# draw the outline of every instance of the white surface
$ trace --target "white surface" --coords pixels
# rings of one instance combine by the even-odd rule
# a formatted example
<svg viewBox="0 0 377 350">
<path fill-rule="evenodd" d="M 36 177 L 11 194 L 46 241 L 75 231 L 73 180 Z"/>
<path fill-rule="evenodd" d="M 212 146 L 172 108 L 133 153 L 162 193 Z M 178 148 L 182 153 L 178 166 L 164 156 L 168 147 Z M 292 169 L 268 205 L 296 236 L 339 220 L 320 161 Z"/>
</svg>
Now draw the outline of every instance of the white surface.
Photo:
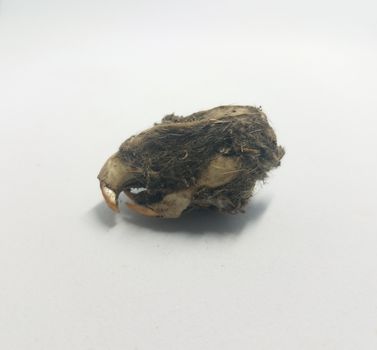
<svg viewBox="0 0 377 350">
<path fill-rule="evenodd" d="M 141 1 L 2 1 L 0 5 L 0 147 L 2 195 L 1 199 L 0 272 L 0 349 L 81 349 L 269 349 L 319 349 L 377 349 L 377 331 L 376 116 L 377 46 L 376 7 L 373 1 L 286 1 L 282 2 L 228 1 Z M 96 176 L 105 159 L 130 135 L 139 132 L 168 113 L 187 114 L 219 104 L 262 104 L 287 152 L 280 168 L 272 173 L 268 183 L 259 190 L 246 214 L 232 217 L 209 214 L 190 215 L 178 221 L 149 220 L 130 215 L 126 210 L 116 217 L 103 205 Z"/>
</svg>

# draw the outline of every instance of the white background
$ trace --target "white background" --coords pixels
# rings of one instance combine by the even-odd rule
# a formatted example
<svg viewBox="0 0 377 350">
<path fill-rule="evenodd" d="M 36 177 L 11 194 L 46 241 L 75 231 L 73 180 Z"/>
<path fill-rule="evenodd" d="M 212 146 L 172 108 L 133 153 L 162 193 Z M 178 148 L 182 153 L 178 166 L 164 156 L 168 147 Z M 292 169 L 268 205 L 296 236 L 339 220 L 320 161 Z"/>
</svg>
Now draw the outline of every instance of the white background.
<svg viewBox="0 0 377 350">
<path fill-rule="evenodd" d="M 0 4 L 0 182 L 2 186 L 0 204 L 0 348 L 6 350 L 200 349 L 333 350 L 377 349 L 377 182 L 376 134 L 377 26 L 375 1 L 185 1 L 92 1 L 2 0 Z M 223 104 L 262 105 L 287 152 L 281 167 L 273 172 L 265 185 L 260 187 L 245 215 L 225 216 L 208 213 L 190 214 L 181 219 L 168 221 L 147 219 L 130 214 L 125 208 L 115 217 L 103 204 L 96 177 L 103 163 L 127 137 L 148 127 L 169 112 L 184 115 Z"/>
</svg>

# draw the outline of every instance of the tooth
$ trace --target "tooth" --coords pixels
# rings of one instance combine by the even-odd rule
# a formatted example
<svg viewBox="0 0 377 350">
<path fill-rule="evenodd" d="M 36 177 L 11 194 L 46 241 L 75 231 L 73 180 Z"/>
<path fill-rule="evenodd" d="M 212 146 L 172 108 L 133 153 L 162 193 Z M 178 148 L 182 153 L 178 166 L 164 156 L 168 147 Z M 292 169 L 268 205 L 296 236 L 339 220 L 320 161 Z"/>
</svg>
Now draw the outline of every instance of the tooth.
<svg viewBox="0 0 377 350">
<path fill-rule="evenodd" d="M 107 187 L 105 183 L 101 181 L 100 183 L 100 187 L 104 198 L 108 206 L 115 212 L 119 212 L 118 203 L 118 194 L 114 192 L 114 191 Z"/>
<path fill-rule="evenodd" d="M 126 165 L 122 159 L 118 157 L 118 154 L 114 154 L 114 155 L 110 157 L 102 168 L 97 178 L 100 180 L 100 187 L 104 198 L 108 206 L 114 211 L 119 212 L 118 203 L 118 199 L 119 195 L 123 190 L 125 183 L 130 182 L 140 170 Z"/>
</svg>

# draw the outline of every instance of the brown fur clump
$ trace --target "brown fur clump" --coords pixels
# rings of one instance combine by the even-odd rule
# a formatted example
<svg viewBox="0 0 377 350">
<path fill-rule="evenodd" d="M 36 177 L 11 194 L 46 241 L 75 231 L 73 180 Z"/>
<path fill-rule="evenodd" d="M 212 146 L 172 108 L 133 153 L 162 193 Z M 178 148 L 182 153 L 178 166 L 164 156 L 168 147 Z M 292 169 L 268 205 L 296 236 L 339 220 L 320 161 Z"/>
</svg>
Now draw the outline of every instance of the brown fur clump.
<svg viewBox="0 0 377 350">
<path fill-rule="evenodd" d="M 249 106 L 221 106 L 213 109 L 196 113 L 186 117 L 179 117 L 172 114 L 163 118 L 162 122 L 136 136 L 132 136 L 121 145 L 119 151 L 109 159 L 99 174 L 102 190 L 108 203 L 113 209 L 117 209 L 117 197 L 122 190 L 136 203 L 128 205 L 132 209 L 147 216 L 178 217 L 182 212 L 195 208 L 216 208 L 223 212 L 235 213 L 241 211 L 251 196 L 256 182 L 266 178 L 268 171 L 280 165 L 280 161 L 284 154 L 284 149 L 277 145 L 276 136 L 261 109 Z M 114 195 L 109 199 L 108 191 L 112 191 Z"/>
</svg>

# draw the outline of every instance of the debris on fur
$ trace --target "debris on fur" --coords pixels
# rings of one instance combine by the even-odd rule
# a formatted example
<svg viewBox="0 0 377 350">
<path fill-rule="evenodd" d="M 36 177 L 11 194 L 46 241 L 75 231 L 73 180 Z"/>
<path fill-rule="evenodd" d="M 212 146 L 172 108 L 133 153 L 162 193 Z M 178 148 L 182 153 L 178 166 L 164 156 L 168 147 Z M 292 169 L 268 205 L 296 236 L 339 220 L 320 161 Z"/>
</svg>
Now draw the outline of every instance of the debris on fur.
<svg viewBox="0 0 377 350">
<path fill-rule="evenodd" d="M 186 117 L 180 117 L 173 114 L 166 116 L 153 127 L 124 141 L 117 152 L 109 158 L 99 173 L 98 177 L 103 195 L 109 207 L 118 212 L 118 197 L 122 191 L 134 202 L 126 204 L 130 209 L 146 216 L 169 218 L 177 218 L 184 212 L 196 208 L 215 208 L 222 212 L 233 213 L 240 212 L 252 195 L 256 182 L 264 180 L 271 169 L 278 167 L 285 152 L 282 147 L 278 146 L 274 131 L 269 124 L 266 116 L 260 108 L 249 106 L 235 106 L 229 105 L 195 113 Z"/>
</svg>

